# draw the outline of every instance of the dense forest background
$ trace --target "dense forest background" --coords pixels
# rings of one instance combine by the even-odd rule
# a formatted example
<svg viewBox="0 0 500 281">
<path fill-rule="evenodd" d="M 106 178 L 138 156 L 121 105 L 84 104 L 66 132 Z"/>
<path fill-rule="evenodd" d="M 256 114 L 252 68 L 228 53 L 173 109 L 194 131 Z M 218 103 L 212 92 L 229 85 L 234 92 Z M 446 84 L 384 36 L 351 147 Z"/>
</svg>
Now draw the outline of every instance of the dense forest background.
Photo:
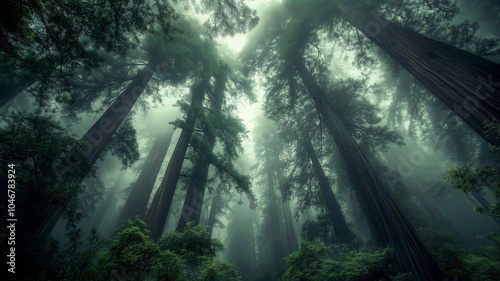
<svg viewBox="0 0 500 281">
<path fill-rule="evenodd" d="M 322 280 L 497 280 L 500 275 L 500 5 L 499 1 L 447 0 L 253 0 L 83 0 L 79 1 L 5 0 L 0 6 L 0 173 L 5 184 L 0 197 L 3 224 L 0 233 L 4 266 L 10 280 Z"/>
</svg>

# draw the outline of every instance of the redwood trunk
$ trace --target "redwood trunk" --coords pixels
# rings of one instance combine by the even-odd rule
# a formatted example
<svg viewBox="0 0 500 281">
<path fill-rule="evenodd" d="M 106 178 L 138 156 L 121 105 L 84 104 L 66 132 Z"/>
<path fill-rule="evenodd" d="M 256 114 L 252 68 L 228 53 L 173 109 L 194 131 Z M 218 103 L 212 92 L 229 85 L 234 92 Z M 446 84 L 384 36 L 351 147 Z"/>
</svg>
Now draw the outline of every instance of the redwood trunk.
<svg viewBox="0 0 500 281">
<path fill-rule="evenodd" d="M 354 238 L 350 230 L 349 229 L 341 210 L 340 206 L 334 195 L 327 177 L 326 176 L 320 162 L 314 149 L 311 142 L 310 138 L 306 133 L 304 137 L 305 146 L 309 157 L 313 165 L 314 170 L 320 186 L 321 193 L 325 201 L 326 206 L 332 223 L 334 228 L 336 237 L 340 243 L 347 243 L 351 242 Z"/>
<path fill-rule="evenodd" d="M 266 159 L 266 164 L 268 167 L 267 171 L 268 183 L 268 193 L 269 205 L 271 220 L 271 229 L 272 233 L 271 242 L 274 258 L 275 268 L 279 271 L 283 269 L 285 265 L 283 260 L 284 256 L 283 246 L 281 242 L 282 240 L 280 225 L 276 203 L 273 178 L 273 169 L 269 168 L 270 162 L 269 153 L 266 147 L 265 155 Z"/>
<path fill-rule="evenodd" d="M 193 176 L 189 183 L 186 196 L 177 227 L 177 232 L 183 232 L 188 222 L 194 221 L 195 225 L 199 225 L 200 221 L 209 169 L 210 164 L 207 159 L 203 159 L 203 155 L 199 155 L 201 157 L 197 159 L 193 169 Z M 210 107 L 210 111 L 216 116 L 212 116 L 207 120 L 212 120 L 219 117 L 223 100 L 224 99 L 225 85 L 228 77 L 222 76 L 217 77 L 215 88 L 220 90 L 214 92 L 212 98 L 213 100 Z M 201 150 L 204 150 L 208 153 L 212 153 L 216 140 L 215 130 L 212 126 L 204 130 Z M 211 126 L 211 124 L 207 124 L 207 126 Z"/>
<path fill-rule="evenodd" d="M 384 20 L 375 14 L 357 10 L 349 10 L 344 7 L 340 6 L 343 18 L 365 35 L 394 59 L 476 132 L 487 141 L 494 145 L 500 145 L 500 140 L 485 134 L 484 122 L 489 122 L 494 119 L 500 125 L 500 65 L 481 57 L 429 38 L 410 30 Z"/>
<path fill-rule="evenodd" d="M 164 176 L 159 188 L 154 196 L 153 201 L 147 213 L 145 221 L 150 232 L 150 237 L 155 240 L 159 238 L 162 234 L 163 230 L 172 202 L 184 160 L 185 155 L 190 141 L 194 126 L 200 112 L 205 94 L 205 92 L 208 82 L 208 77 L 203 77 L 202 83 L 193 93 L 191 105 L 188 111 L 184 126 L 168 165 Z"/>
<path fill-rule="evenodd" d="M 113 187 L 112 189 L 107 196 L 105 201 L 103 201 L 99 209 L 96 213 L 94 217 L 95 217 L 95 220 L 92 227 L 93 228 L 97 230 L 99 227 L 105 215 L 111 204 L 111 202 L 115 196 L 116 191 L 120 185 L 120 182 L 116 182 Z"/>
<path fill-rule="evenodd" d="M 481 193 L 472 191 L 474 192 L 471 192 L 471 195 L 476 199 L 480 206 L 486 209 L 490 204 L 488 201 Z M 494 216 L 490 216 L 499 226 L 500 224 L 500 219 Z"/>
<path fill-rule="evenodd" d="M 218 211 L 218 207 L 220 199 L 220 188 L 216 188 L 218 189 L 214 189 L 214 195 L 213 193 L 212 199 L 209 216 L 207 224 L 208 224 L 209 228 L 208 230 L 211 235 L 212 235 L 213 231 L 213 227 L 215 223 L 216 217 L 216 215 Z"/>
<path fill-rule="evenodd" d="M 251 265 L 250 265 L 252 272 L 256 272 L 255 271 L 257 268 L 257 261 L 255 245 L 255 241 L 254 222 L 254 211 L 252 210 L 250 210 L 250 224 L 251 222 L 250 229 L 250 242 L 249 240 L 250 246 L 250 257 Z"/>
<path fill-rule="evenodd" d="M 341 160 L 345 167 L 359 202 L 372 234 L 379 247 L 385 247 L 389 244 L 395 251 L 395 260 L 400 269 L 409 272 L 413 272 L 418 280 L 444 280 L 444 276 L 434 260 L 417 236 L 413 228 L 405 218 L 396 204 L 390 193 L 373 168 L 361 152 L 356 142 L 345 128 L 312 75 L 306 68 L 300 58 L 295 61 L 295 67 L 315 104 L 318 111 L 331 134 L 336 144 Z"/>
<path fill-rule="evenodd" d="M 82 155 L 80 155 L 74 150 L 63 162 L 59 167 L 59 179 L 64 182 L 71 178 L 71 183 L 80 183 L 85 177 L 90 169 L 94 164 L 118 128 L 129 113 L 135 103 L 143 92 L 154 72 L 154 65 L 150 63 L 140 72 L 136 76 L 127 88 L 94 124 L 81 139 L 84 144 L 77 148 Z M 84 160 L 90 163 L 84 171 L 78 169 Z"/>
<path fill-rule="evenodd" d="M 74 148 L 62 162 L 62 163 L 54 168 L 58 171 L 59 191 L 64 192 L 66 190 L 60 190 L 68 184 L 80 184 L 83 180 L 100 155 L 111 138 L 130 111 L 132 107 L 144 90 L 154 73 L 154 65 L 150 62 L 143 70 L 139 72 L 126 89 L 94 124 L 81 139 L 81 144 Z M 47 216 L 41 224 L 36 234 L 37 241 L 43 241 L 48 237 L 65 210 L 69 201 L 74 198 L 66 198 L 65 204 L 57 207 L 52 213 Z"/>
<path fill-rule="evenodd" d="M 29 86 L 20 85 L 19 80 L 18 78 L 10 78 L 6 76 L 8 75 L 1 75 L 0 79 L 4 80 L 8 80 L 8 82 L 0 84 L 0 108 L 4 106 L 17 96 L 19 94 L 29 87 Z"/>
<path fill-rule="evenodd" d="M 188 222 L 194 221 L 195 225 L 199 225 L 201 215 L 209 169 L 209 163 L 199 158 L 193 168 L 193 177 L 189 183 L 186 196 L 177 228 L 177 231 L 183 232 Z M 205 131 L 202 142 L 206 144 L 209 151 L 211 153 L 215 144 L 215 135 Z"/>
<path fill-rule="evenodd" d="M 289 254 L 298 250 L 298 244 L 296 236 L 293 225 L 293 223 L 289 201 L 288 199 L 285 199 L 285 194 L 284 187 L 281 187 L 280 189 L 282 200 L 282 206 L 284 217 L 286 237 L 287 237 L 287 249 Z M 283 178 L 281 168 L 278 166 L 276 169 L 277 177 L 280 182 Z M 279 161 L 279 156 L 277 152 L 274 153 L 275 161 L 278 165 Z"/>
<path fill-rule="evenodd" d="M 443 216 L 441 212 L 423 190 L 417 185 L 411 185 L 411 189 L 410 189 L 417 199 L 422 205 L 426 211 L 428 213 L 432 215 L 438 219 L 442 224 L 456 235 L 459 239 L 463 241 L 463 238 L 456 228 L 455 228 L 447 218 Z"/>
<path fill-rule="evenodd" d="M 165 133 L 158 135 L 140 173 L 131 193 L 130 193 L 121 213 L 118 223 L 120 224 L 129 219 L 133 220 L 135 216 L 139 216 L 140 219 L 144 219 L 146 212 L 148 203 L 157 177 L 169 147 L 173 134 L 173 130 L 169 127 Z"/>
</svg>

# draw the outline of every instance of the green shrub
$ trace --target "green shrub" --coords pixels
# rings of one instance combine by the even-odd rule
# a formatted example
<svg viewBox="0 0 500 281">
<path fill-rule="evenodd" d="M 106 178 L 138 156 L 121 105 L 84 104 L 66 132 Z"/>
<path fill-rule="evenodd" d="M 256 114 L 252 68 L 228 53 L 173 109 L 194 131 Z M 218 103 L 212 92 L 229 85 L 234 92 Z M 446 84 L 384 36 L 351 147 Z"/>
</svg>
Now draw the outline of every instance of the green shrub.
<svg viewBox="0 0 500 281">
<path fill-rule="evenodd" d="M 201 268 L 201 272 L 200 281 L 237 281 L 242 280 L 235 265 L 229 263 L 221 260 L 217 260 L 212 262 L 204 262 Z"/>
<path fill-rule="evenodd" d="M 287 280 L 303 280 L 305 279 L 313 281 L 345 281 L 392 280 L 397 277 L 401 281 L 404 276 L 401 275 L 397 276 L 389 263 L 389 258 L 394 254 L 390 248 L 372 251 L 364 247 L 359 248 L 353 245 L 341 245 L 328 248 L 319 240 L 309 241 L 301 240 L 300 249 L 286 258 L 287 266 L 286 274 Z"/>
</svg>

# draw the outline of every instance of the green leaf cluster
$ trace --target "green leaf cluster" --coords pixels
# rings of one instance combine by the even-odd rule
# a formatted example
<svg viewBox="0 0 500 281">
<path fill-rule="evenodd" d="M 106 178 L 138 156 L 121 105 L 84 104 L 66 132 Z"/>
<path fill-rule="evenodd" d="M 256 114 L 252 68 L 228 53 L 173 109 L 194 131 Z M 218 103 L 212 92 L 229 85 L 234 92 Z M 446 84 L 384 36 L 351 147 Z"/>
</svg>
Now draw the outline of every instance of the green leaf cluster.
<svg viewBox="0 0 500 281">
<path fill-rule="evenodd" d="M 496 200 L 494 203 L 486 206 L 475 207 L 475 210 L 483 214 L 500 218 L 500 172 L 499 168 L 500 164 L 500 146 L 496 146 L 490 151 L 495 157 L 494 161 L 491 161 L 485 165 L 482 163 L 460 163 L 455 166 L 448 166 L 444 175 L 444 179 L 455 188 L 468 194 L 474 192 L 485 192 L 486 188 L 495 196 Z M 497 122 L 493 121 L 485 123 L 486 134 L 495 138 L 500 138 L 500 126 Z"/>
<path fill-rule="evenodd" d="M 189 222 L 184 232 L 175 232 L 169 233 L 162 237 L 158 244 L 162 250 L 169 250 L 177 254 L 189 263 L 198 266 L 207 261 L 213 260 L 220 251 L 224 250 L 224 246 L 220 240 L 216 238 L 212 238 L 210 234 L 207 230 L 207 226 L 199 225 L 195 225 L 194 222 Z"/>
<path fill-rule="evenodd" d="M 101 255 L 99 264 L 105 264 L 101 271 L 106 273 L 105 276 L 109 276 L 124 269 L 123 272 L 135 280 L 238 280 L 238 273 L 234 266 L 223 261 L 215 260 L 217 253 L 224 249 L 222 242 L 216 238 L 212 238 L 205 226 L 195 225 L 191 221 L 183 232 L 174 232 L 167 234 L 157 243 L 153 242 L 149 237 L 149 233 L 144 222 L 136 218 L 133 222 L 129 220 L 115 230 L 115 238 L 112 245 Z"/>
<path fill-rule="evenodd" d="M 123 123 L 119 126 L 117 130 L 106 147 L 107 147 L 111 150 L 111 154 L 115 156 L 121 160 L 122 165 L 122 169 L 126 169 L 131 167 L 140 157 L 139 149 L 137 141 L 136 131 L 133 126 L 131 118 L 126 118 Z"/>
<path fill-rule="evenodd" d="M 459 280 L 488 281 L 498 280 L 498 276 L 500 275 L 500 252 L 497 247 L 496 252 L 490 249 L 480 250 L 474 250 L 448 245 L 436 251 L 434 255 L 445 275 Z M 497 239 L 498 244 L 498 234 L 490 236 L 490 239 Z"/>
<path fill-rule="evenodd" d="M 302 240 L 299 250 L 291 254 L 286 258 L 287 266 L 286 274 L 287 280 L 292 280 L 343 281 L 347 280 L 351 281 L 374 280 L 396 280 L 393 278 L 403 279 L 404 275 L 397 275 L 389 263 L 389 259 L 393 256 L 393 251 L 389 248 L 372 251 L 365 247 L 359 248 L 354 245 L 338 245 L 331 247 L 326 247 L 321 241 L 317 239 L 313 241 Z"/>
<path fill-rule="evenodd" d="M 67 236 L 69 240 L 62 251 L 57 243 L 43 251 L 51 253 L 50 259 L 45 261 L 47 268 L 43 271 L 39 280 L 165 280 L 177 281 L 198 280 L 240 280 L 239 273 L 234 265 L 217 259 L 217 253 L 224 249 L 222 242 L 216 238 L 212 238 L 206 227 L 189 223 L 183 233 L 175 232 L 167 234 L 157 243 L 150 239 L 146 224 L 141 220 L 137 218 L 133 221 L 126 221 L 114 231 L 114 236 L 113 240 L 101 238 L 93 229 L 90 235 L 84 239 L 81 229 L 73 228 Z"/>
<path fill-rule="evenodd" d="M 226 262 L 224 261 L 218 260 L 213 262 L 204 262 L 201 268 L 201 272 L 200 281 L 216 281 L 220 280 L 229 281 L 237 281 L 242 280 L 238 273 L 238 271 L 235 265 Z"/>
<path fill-rule="evenodd" d="M 16 217 L 24 222 L 26 226 L 20 235 L 27 235 L 34 232 L 43 218 L 58 206 L 65 204 L 64 198 L 74 198 L 81 192 L 81 186 L 68 183 L 65 188 L 59 188 L 58 165 L 70 148 L 78 143 L 74 138 L 65 133 L 62 127 L 51 118 L 30 114 L 14 112 L 7 119 L 7 126 L 0 129 L 0 171 L 3 175 L 7 175 L 8 164 L 14 164 L 15 177 L 11 179 L 15 186 L 15 193 Z M 2 209 L 7 211 L 7 190 L 2 197 Z M 85 158 L 82 162 L 82 166 L 86 166 Z M 3 216 L 7 216 L 6 211 Z"/>
</svg>

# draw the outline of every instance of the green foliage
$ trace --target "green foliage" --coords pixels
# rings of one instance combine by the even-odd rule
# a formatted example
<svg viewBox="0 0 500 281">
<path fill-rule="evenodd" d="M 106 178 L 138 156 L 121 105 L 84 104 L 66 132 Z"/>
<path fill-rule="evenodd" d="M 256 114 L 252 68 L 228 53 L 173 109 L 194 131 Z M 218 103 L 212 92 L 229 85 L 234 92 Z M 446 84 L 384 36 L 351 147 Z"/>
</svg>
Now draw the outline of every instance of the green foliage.
<svg viewBox="0 0 500 281">
<path fill-rule="evenodd" d="M 483 280 L 485 281 L 490 280 L 498 280 L 498 276 L 500 276 L 500 261 L 494 257 L 480 256 L 470 253 L 465 258 L 465 263 L 471 274 L 471 280 Z"/>
<path fill-rule="evenodd" d="M 169 250 L 183 258 L 189 263 L 199 266 L 204 262 L 213 260 L 220 251 L 224 250 L 224 246 L 220 240 L 216 238 L 212 238 L 210 234 L 207 230 L 207 226 L 199 225 L 195 225 L 194 222 L 189 222 L 184 232 L 172 232 L 162 237 L 158 244 L 159 244 L 161 250 Z"/>
<path fill-rule="evenodd" d="M 34 114 L 24 114 L 17 112 L 7 117 L 7 127 L 0 129 L 0 170 L 2 174 L 7 175 L 8 164 L 14 164 L 15 174 L 11 181 L 15 183 L 16 205 L 16 216 L 26 224 L 24 234 L 28 236 L 35 231 L 40 222 L 54 209 L 61 205 L 65 204 L 64 198 L 76 198 L 81 190 L 81 185 L 69 185 L 64 188 L 59 188 L 59 184 L 57 166 L 71 147 L 78 143 L 75 139 L 66 134 L 62 128 L 51 118 L 39 116 Z M 7 192 L 2 197 L 1 205 L 6 211 Z M 85 160 L 82 165 L 85 166 Z"/>
<path fill-rule="evenodd" d="M 255 197 L 251 189 L 251 178 L 240 173 L 234 166 L 233 161 L 239 157 L 239 153 L 243 152 L 242 144 L 242 140 L 246 135 L 246 130 L 242 120 L 236 117 L 230 112 L 234 110 L 234 106 L 228 105 L 228 86 L 232 86 L 232 95 L 239 94 L 240 91 L 247 91 L 251 88 L 247 85 L 242 85 L 248 81 L 236 75 L 228 75 L 231 69 L 227 64 L 221 61 L 217 61 L 217 63 L 210 68 L 204 65 L 210 72 L 204 69 L 200 83 L 194 83 L 192 87 L 192 91 L 205 91 L 205 96 L 209 101 L 209 108 L 198 107 L 200 112 L 197 119 L 195 132 L 190 140 L 191 146 L 193 149 L 189 158 L 201 163 L 207 163 L 214 166 L 217 170 L 217 176 L 222 182 L 231 184 L 239 194 L 245 193 L 251 203 L 252 208 L 255 206 Z M 177 127 L 192 131 L 185 122 L 178 119 L 170 123 Z M 177 102 L 183 111 L 188 112 L 195 106 L 185 102 Z M 216 153 L 212 151 L 216 140 L 221 144 L 223 149 L 222 152 Z M 203 137 L 197 134 L 198 130 L 203 131 Z M 215 82 L 208 81 L 214 78 Z"/>
<path fill-rule="evenodd" d="M 92 229 L 90 234 L 85 241 L 82 241 L 82 236 L 81 229 L 74 228 L 67 233 L 69 240 L 66 244 L 64 252 L 64 258 L 62 263 L 65 264 L 65 270 L 63 275 L 69 280 L 94 280 L 99 276 L 95 266 L 94 266 L 94 261 L 99 251 L 109 244 L 109 239 L 100 237 L 94 229 Z"/>
<path fill-rule="evenodd" d="M 492 148 L 491 152 L 496 158 L 493 162 L 486 165 L 483 165 L 475 163 L 460 163 L 455 166 L 448 166 L 443 178 L 455 188 L 468 194 L 472 192 L 482 192 L 486 186 L 496 198 L 496 202 L 487 206 L 475 207 L 475 210 L 483 214 L 500 218 L 500 172 L 499 168 L 500 162 L 500 146 Z M 494 121 L 485 124 L 486 131 L 487 135 L 496 138 L 500 138 L 500 125 Z"/>
<path fill-rule="evenodd" d="M 353 245 L 340 245 L 327 248 L 320 240 L 308 241 L 302 240 L 299 250 L 293 253 L 286 258 L 287 266 L 286 274 L 287 280 L 314 280 L 323 281 L 327 280 L 331 281 L 342 280 L 357 281 L 366 280 L 395 280 L 395 278 L 403 279 L 404 275 L 396 275 L 388 261 L 393 255 L 392 249 L 388 248 L 375 251 L 371 251 L 367 248 L 358 248 Z"/>
<path fill-rule="evenodd" d="M 129 117 L 124 120 L 115 133 L 106 147 L 110 147 L 108 148 L 111 149 L 111 154 L 117 157 L 121 160 L 122 164 L 122 169 L 130 168 L 137 160 L 139 160 L 140 155 L 138 150 L 138 146 L 135 127 L 134 129 L 132 122 L 132 119 Z"/>
<path fill-rule="evenodd" d="M 154 269 L 153 274 L 159 280 L 169 280 L 173 281 L 182 280 L 187 280 L 187 267 L 183 258 L 169 250 L 160 251 L 157 261 L 154 265 Z"/>
<path fill-rule="evenodd" d="M 187 2 L 194 6 L 196 12 L 210 13 L 210 16 L 204 24 L 207 28 L 210 36 L 233 36 L 239 33 L 243 33 L 255 27 L 259 21 L 256 11 L 249 8 L 243 0 L 204 0 L 200 1 L 188 0 L 174 0 L 174 2 Z"/>
<path fill-rule="evenodd" d="M 151 271 L 159 253 L 159 247 L 149 237 L 149 232 L 146 228 L 146 224 L 142 221 L 136 218 L 133 222 L 129 220 L 125 222 L 115 230 L 115 238 L 108 251 L 104 252 L 101 258 L 104 265 L 102 270 L 106 272 L 119 271 L 124 268 L 128 275 L 133 277 L 136 280 L 143 280 L 146 275 Z"/>
<path fill-rule="evenodd" d="M 129 220 L 125 222 L 115 230 L 113 240 L 101 238 L 93 229 L 88 237 L 84 237 L 81 229 L 74 227 L 68 229 L 68 241 L 62 250 L 57 243 L 48 244 L 40 253 L 46 257 L 44 270 L 34 280 L 83 280 L 87 281 L 114 280 L 154 280 L 189 281 L 193 280 L 214 281 L 241 280 L 235 266 L 226 262 L 216 259 L 217 252 L 223 251 L 223 244 L 217 239 L 211 238 L 205 227 L 188 224 L 184 233 L 175 232 L 167 235 L 157 244 L 149 238 L 149 233 L 144 222 L 137 218 L 133 221 Z"/>
<path fill-rule="evenodd" d="M 199 277 L 203 280 L 238 280 L 238 273 L 234 266 L 218 260 L 214 261 L 216 254 L 224 249 L 223 244 L 208 233 L 205 226 L 195 225 L 191 222 L 187 226 L 184 232 L 175 232 L 164 235 L 157 245 L 148 237 L 149 233 L 144 222 L 136 218 L 133 222 L 129 220 L 115 230 L 115 238 L 109 249 L 102 254 L 99 264 L 103 264 L 100 270 L 105 276 L 122 271 L 128 276 L 136 280 L 152 279 L 157 280 L 193 280 Z"/>
<path fill-rule="evenodd" d="M 144 33 L 160 33 L 169 34 L 172 29 L 170 23 L 176 16 L 168 1 L 154 1 L 136 0 L 116 1 L 112 0 L 58 1 L 54 2 L 25 0 L 16 5 L 8 5 L 6 14 L 13 12 L 15 16 L 9 26 L 15 25 L 21 28 L 9 28 L 0 23 L 0 39 L 2 43 L 0 49 L 0 72 L 18 77 L 23 86 L 33 86 L 30 90 L 34 93 L 41 105 L 47 106 L 47 101 L 53 99 L 57 102 L 72 102 L 75 96 L 79 96 L 78 90 L 67 91 L 74 87 L 80 71 L 84 72 L 98 67 L 103 61 L 103 52 L 125 55 L 129 51 L 136 48 Z"/>
<path fill-rule="evenodd" d="M 141 220 L 136 218 L 134 221 L 128 220 L 118 227 L 114 232 L 116 236 L 110 249 L 110 253 L 114 255 L 119 253 L 129 246 L 133 244 L 142 244 L 150 242 L 149 236 L 149 230 L 146 229 L 146 224 Z"/>
<path fill-rule="evenodd" d="M 205 262 L 202 264 L 201 271 L 200 281 L 217 281 L 221 280 L 228 281 L 237 281 L 242 280 L 235 265 L 229 263 L 221 260 L 217 260 L 213 262 Z"/>
<path fill-rule="evenodd" d="M 302 237 L 308 241 L 312 241 L 316 239 L 320 240 L 327 245 L 331 244 L 332 242 L 337 241 L 335 234 L 334 236 L 334 231 L 330 216 L 328 215 L 318 215 L 316 221 L 307 220 L 303 223 L 302 228 Z"/>
<path fill-rule="evenodd" d="M 498 280 L 498 276 L 500 275 L 500 257 L 498 249 L 496 253 L 490 250 L 486 251 L 474 251 L 464 248 L 456 248 L 458 247 L 448 245 L 438 250 L 435 254 L 436 259 L 444 273 L 451 279 L 481 281 L 489 281 Z"/>
</svg>

